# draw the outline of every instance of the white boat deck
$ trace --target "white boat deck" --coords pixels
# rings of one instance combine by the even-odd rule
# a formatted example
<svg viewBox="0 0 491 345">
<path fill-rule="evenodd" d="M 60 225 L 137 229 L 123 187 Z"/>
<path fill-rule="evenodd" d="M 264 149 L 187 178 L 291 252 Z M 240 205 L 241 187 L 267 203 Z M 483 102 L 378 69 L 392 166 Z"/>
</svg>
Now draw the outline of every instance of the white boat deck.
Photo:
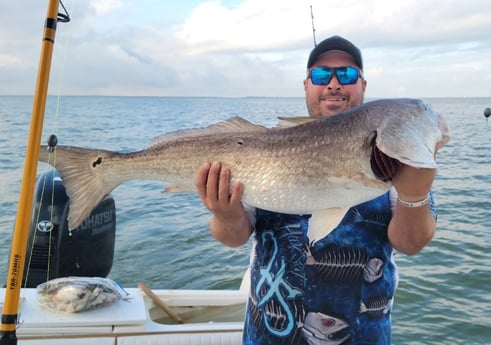
<svg viewBox="0 0 491 345">
<path fill-rule="evenodd" d="M 191 345 L 210 345 L 241 344 L 244 310 L 248 292 L 236 290 L 152 290 L 155 294 L 183 319 L 184 323 L 180 324 L 170 318 L 137 288 L 125 289 L 130 293 L 129 298 L 103 308 L 79 313 L 69 313 L 53 312 L 42 308 L 38 302 L 36 289 L 21 289 L 21 306 L 19 310 L 19 324 L 16 332 L 19 345 L 78 345 L 87 344 L 110 345 L 164 345 L 168 344 Z M 4 300 L 5 289 L 0 289 L 0 300 Z"/>
</svg>

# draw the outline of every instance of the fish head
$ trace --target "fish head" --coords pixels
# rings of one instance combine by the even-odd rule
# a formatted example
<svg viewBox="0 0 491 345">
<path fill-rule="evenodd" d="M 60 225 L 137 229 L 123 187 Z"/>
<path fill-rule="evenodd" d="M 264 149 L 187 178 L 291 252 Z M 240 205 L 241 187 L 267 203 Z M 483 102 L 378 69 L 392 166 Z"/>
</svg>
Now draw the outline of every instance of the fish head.
<svg viewBox="0 0 491 345">
<path fill-rule="evenodd" d="M 442 115 L 434 111 L 431 105 L 417 99 L 398 99 L 390 102 L 384 112 L 385 116 L 376 130 L 376 145 L 378 149 L 388 156 L 399 161 L 404 164 L 418 168 L 436 168 L 437 166 L 435 158 L 437 150 L 446 144 L 450 139 L 450 132 L 447 123 Z"/>
</svg>

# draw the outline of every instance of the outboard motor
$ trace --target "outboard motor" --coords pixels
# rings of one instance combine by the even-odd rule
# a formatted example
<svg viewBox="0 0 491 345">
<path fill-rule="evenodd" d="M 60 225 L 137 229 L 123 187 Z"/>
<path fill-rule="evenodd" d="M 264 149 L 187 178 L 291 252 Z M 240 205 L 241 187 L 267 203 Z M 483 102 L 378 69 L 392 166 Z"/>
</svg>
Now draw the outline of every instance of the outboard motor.
<svg viewBox="0 0 491 345">
<path fill-rule="evenodd" d="M 52 170 L 38 177 L 36 184 L 24 274 L 24 283 L 26 287 L 35 287 L 41 283 L 54 278 L 70 276 L 94 276 L 105 277 L 109 274 L 113 261 L 115 238 L 115 226 L 116 220 L 115 203 L 111 195 L 106 196 L 83 222 L 80 226 L 69 232 L 68 225 L 69 199 L 67 195 L 60 176 L 56 170 Z"/>
</svg>

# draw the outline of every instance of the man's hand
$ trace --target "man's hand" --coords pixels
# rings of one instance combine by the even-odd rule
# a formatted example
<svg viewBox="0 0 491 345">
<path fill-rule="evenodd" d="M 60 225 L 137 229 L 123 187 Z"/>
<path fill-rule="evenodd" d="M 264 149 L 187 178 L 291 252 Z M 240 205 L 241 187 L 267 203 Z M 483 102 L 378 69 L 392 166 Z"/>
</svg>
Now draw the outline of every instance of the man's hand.
<svg viewBox="0 0 491 345">
<path fill-rule="evenodd" d="M 230 192 L 231 173 L 229 169 L 225 168 L 218 162 L 211 163 L 213 164 L 205 163 L 199 170 L 196 176 L 195 183 L 198 192 L 202 202 L 213 214 L 210 223 L 210 229 L 212 234 L 216 239 L 225 244 L 234 247 L 244 244 L 248 239 L 252 231 L 252 227 L 246 213 L 241 201 L 243 193 L 243 184 L 239 182 L 235 184 Z"/>
<path fill-rule="evenodd" d="M 420 201 L 427 197 L 437 173 L 437 169 L 419 168 L 412 167 L 407 165 L 401 164 L 392 180 L 393 185 L 397 191 L 400 199 L 409 202 Z M 437 143 L 435 147 L 434 154 L 435 159 L 438 150 L 442 147 L 442 143 Z"/>
<path fill-rule="evenodd" d="M 433 182 L 436 175 L 437 169 L 417 168 L 405 165 L 401 165 L 392 180 L 393 185 L 397 191 L 399 198 L 404 201 L 411 202 L 421 201 L 427 197 Z"/>
</svg>

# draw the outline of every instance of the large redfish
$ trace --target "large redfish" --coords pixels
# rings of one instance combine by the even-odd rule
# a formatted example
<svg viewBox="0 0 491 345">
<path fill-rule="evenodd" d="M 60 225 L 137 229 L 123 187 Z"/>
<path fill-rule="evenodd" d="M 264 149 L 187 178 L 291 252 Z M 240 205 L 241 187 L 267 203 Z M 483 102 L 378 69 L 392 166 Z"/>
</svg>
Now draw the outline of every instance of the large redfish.
<svg viewBox="0 0 491 345">
<path fill-rule="evenodd" d="M 256 207 L 279 212 L 301 214 L 325 214 L 325 209 L 349 207 L 367 201 L 384 193 L 391 187 L 391 178 L 395 171 L 393 162 L 405 164 L 420 168 L 436 168 L 435 147 L 444 145 L 449 139 L 448 129 L 444 119 L 421 100 L 411 99 L 374 100 L 342 113 L 284 128 L 266 128 L 249 122 L 241 118 L 235 118 L 212 125 L 206 128 L 175 132 L 156 137 L 146 150 L 129 153 L 118 153 L 104 150 L 57 146 L 51 154 L 44 145 L 41 151 L 40 160 L 54 165 L 60 173 L 70 200 L 69 228 L 74 229 L 86 218 L 103 197 L 124 181 L 134 179 L 160 180 L 168 183 L 167 192 L 196 192 L 194 182 L 197 171 L 203 163 L 218 161 L 232 170 L 232 182 L 241 181 L 245 185 L 243 202 Z"/>
</svg>

